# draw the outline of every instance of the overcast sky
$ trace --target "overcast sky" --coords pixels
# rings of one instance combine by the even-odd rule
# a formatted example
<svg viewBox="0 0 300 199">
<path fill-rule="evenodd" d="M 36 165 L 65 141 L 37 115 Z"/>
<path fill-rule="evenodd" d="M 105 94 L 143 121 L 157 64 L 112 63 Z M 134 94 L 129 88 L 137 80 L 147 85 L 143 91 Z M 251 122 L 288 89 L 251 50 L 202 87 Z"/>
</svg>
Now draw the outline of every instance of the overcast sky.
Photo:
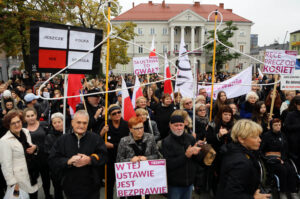
<svg viewBox="0 0 300 199">
<path fill-rule="evenodd" d="M 283 43 L 287 30 L 288 33 L 286 40 L 290 41 L 289 40 L 289 33 L 300 29 L 300 0 L 234 0 L 200 0 L 201 4 L 214 4 L 219 5 L 219 3 L 224 3 L 224 9 L 233 9 L 233 13 L 234 13 L 252 21 L 254 24 L 251 29 L 251 34 L 258 34 L 258 44 L 261 46 L 265 44 L 267 45 L 272 43 L 277 40 L 281 43 Z M 121 4 L 122 8 L 122 13 L 132 8 L 132 1 L 137 5 L 141 3 L 147 3 L 149 0 L 118 0 Z M 191 4 L 195 1 L 191 0 L 166 0 L 165 3 L 189 3 Z M 151 0 L 155 3 L 161 3 L 163 0 Z"/>
</svg>

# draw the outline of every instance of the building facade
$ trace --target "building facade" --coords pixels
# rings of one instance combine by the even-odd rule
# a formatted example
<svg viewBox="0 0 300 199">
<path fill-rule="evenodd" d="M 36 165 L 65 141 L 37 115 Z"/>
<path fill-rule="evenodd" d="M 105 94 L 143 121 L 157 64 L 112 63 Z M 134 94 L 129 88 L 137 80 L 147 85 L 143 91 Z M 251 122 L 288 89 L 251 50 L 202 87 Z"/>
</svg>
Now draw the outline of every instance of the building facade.
<svg viewBox="0 0 300 199">
<path fill-rule="evenodd" d="M 140 4 L 120 15 L 112 20 L 113 25 L 117 25 L 127 21 L 131 21 L 137 25 L 134 31 L 139 35 L 134 38 L 133 42 L 140 46 L 129 44 L 128 53 L 129 58 L 137 57 L 148 56 L 153 36 L 155 39 L 155 46 L 156 52 L 163 55 L 167 54 L 168 58 L 175 62 L 177 58 L 180 45 L 181 36 L 184 36 L 185 43 L 188 51 L 194 51 L 189 56 L 192 67 L 196 66 L 200 72 L 205 72 L 213 71 L 208 63 L 209 58 L 212 54 L 208 54 L 199 47 L 203 46 L 208 40 L 208 31 L 214 29 L 214 15 L 207 19 L 209 14 L 213 11 L 217 9 L 223 14 L 223 21 L 233 21 L 238 28 L 231 40 L 235 48 L 245 53 L 250 54 L 250 38 L 252 22 L 251 21 L 233 13 L 231 9 L 225 9 L 224 4 L 214 5 L 200 4 L 198 1 L 193 4 L 168 4 L 163 1 L 160 3 L 153 3 L 150 0 L 148 3 Z M 249 62 L 248 58 L 241 56 L 241 57 L 226 64 L 223 70 L 230 71 L 236 71 L 238 66 L 245 65 Z M 133 66 L 132 61 L 126 65 L 118 65 L 114 72 L 117 73 L 129 73 L 133 72 Z M 164 58 L 160 57 L 160 72 L 163 71 Z M 225 27 L 225 23 L 222 24 L 221 29 Z"/>
<path fill-rule="evenodd" d="M 300 30 L 296 31 L 295 31 L 291 33 L 290 34 L 290 50 L 293 50 L 298 51 L 298 55 L 297 58 L 300 59 Z"/>
</svg>

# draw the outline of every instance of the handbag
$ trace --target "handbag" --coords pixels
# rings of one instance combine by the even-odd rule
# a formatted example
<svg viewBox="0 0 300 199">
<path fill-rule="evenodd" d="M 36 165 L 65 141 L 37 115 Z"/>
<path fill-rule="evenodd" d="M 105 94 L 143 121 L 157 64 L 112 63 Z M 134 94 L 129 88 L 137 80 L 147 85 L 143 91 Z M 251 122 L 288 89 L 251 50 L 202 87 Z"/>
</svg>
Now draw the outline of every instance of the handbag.
<svg viewBox="0 0 300 199">
<path fill-rule="evenodd" d="M 14 186 L 8 186 L 7 190 L 6 191 L 5 195 L 3 199 L 30 199 L 29 194 L 24 191 L 23 190 L 19 188 L 19 196 L 14 196 L 13 192 L 14 193 L 15 184 Z"/>
</svg>

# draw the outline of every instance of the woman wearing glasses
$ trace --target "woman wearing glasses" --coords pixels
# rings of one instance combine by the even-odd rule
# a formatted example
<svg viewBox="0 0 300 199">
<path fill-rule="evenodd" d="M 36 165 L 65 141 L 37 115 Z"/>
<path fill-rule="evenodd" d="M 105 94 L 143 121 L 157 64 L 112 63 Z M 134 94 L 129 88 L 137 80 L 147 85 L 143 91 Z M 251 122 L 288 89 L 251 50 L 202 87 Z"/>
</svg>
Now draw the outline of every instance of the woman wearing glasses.
<svg viewBox="0 0 300 199">
<path fill-rule="evenodd" d="M 180 109 L 187 111 L 191 119 L 193 118 L 193 103 L 192 98 L 186 97 L 182 98 L 182 99 L 180 103 Z"/>
<path fill-rule="evenodd" d="M 129 119 L 128 124 L 130 131 L 130 135 L 121 139 L 118 150 L 117 157 L 117 162 L 133 162 L 133 163 L 141 161 L 157 159 L 159 158 L 159 155 L 155 140 L 153 135 L 148 133 L 144 133 L 144 126 L 142 118 L 138 117 L 131 117 L 133 118 Z M 142 198 L 139 196 L 135 196 L 137 197 L 127 197 L 130 198 Z M 145 197 L 148 198 L 148 196 Z"/>
<path fill-rule="evenodd" d="M 0 149 L 1 165 L 2 171 L 8 187 L 14 186 L 14 194 L 17 195 L 19 194 L 19 189 L 21 189 L 29 194 L 31 199 L 37 198 L 37 191 L 41 185 L 41 181 L 39 177 L 39 171 L 35 168 L 36 164 L 35 157 L 38 149 L 36 145 L 32 144 L 30 133 L 27 129 L 22 128 L 23 119 L 22 112 L 14 110 L 11 110 L 3 119 L 3 124 L 5 128 L 9 129 L 5 135 L 1 138 L 0 143 Z"/>
<path fill-rule="evenodd" d="M 103 126 L 101 132 L 100 130 L 100 135 L 103 137 L 107 132 L 107 140 L 106 145 L 108 153 L 107 173 L 108 177 L 107 185 L 108 188 L 107 193 L 108 199 L 113 199 L 114 192 L 112 191 L 114 190 L 115 176 L 114 164 L 116 161 L 117 154 L 119 143 L 121 139 L 122 138 L 128 136 L 129 131 L 128 124 L 127 122 L 123 120 L 121 112 L 121 108 L 117 105 L 113 104 L 109 106 L 108 111 L 109 120 L 108 121 L 108 125 L 104 126 L 104 124 L 101 126 Z"/>
</svg>

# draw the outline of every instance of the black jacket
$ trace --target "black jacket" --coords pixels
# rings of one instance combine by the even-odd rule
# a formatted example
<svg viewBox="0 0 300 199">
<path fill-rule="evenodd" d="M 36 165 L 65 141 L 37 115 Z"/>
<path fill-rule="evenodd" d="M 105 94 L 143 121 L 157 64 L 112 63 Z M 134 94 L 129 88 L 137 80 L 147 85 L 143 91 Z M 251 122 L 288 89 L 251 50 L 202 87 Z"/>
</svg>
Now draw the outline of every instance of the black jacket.
<svg viewBox="0 0 300 199">
<path fill-rule="evenodd" d="M 222 161 L 221 174 L 216 199 L 253 199 L 254 192 L 258 189 L 260 181 L 260 173 L 259 166 L 254 154 L 246 149 L 241 145 L 237 143 L 231 143 L 225 146 L 221 149 L 224 149 L 224 153 Z"/>
<path fill-rule="evenodd" d="M 191 144 L 192 147 L 195 143 L 195 140 L 193 136 L 186 133 L 184 133 L 180 136 L 177 136 L 170 132 L 170 133 L 162 142 L 162 156 L 166 159 L 167 165 L 167 175 L 168 185 L 175 186 L 189 186 L 193 184 L 195 180 L 196 174 L 197 166 L 201 161 L 203 157 L 201 152 L 196 156 L 192 156 L 191 158 L 187 158 L 185 154 L 186 150 Z"/>
<path fill-rule="evenodd" d="M 89 198 L 92 193 L 99 190 L 101 181 L 99 172 L 100 170 L 99 168 L 107 162 L 107 150 L 104 142 L 102 138 L 94 133 L 88 132 L 79 140 L 74 133 L 62 135 L 55 143 L 51 150 L 49 158 L 49 165 L 58 175 L 62 175 L 62 181 L 63 189 L 66 194 L 69 198 L 76 199 L 84 199 Z M 91 164 L 81 167 L 68 166 L 67 161 L 74 155 L 79 153 L 84 154 L 89 156 L 92 158 Z M 90 156 L 95 153 L 99 158 L 98 161 L 96 157 Z"/>
<path fill-rule="evenodd" d="M 159 104 L 156 109 L 155 112 L 155 119 L 157 123 L 158 128 L 160 133 L 161 139 L 163 139 L 168 136 L 170 130 L 169 127 L 169 123 L 171 114 L 176 110 L 176 109 L 173 104 L 169 105 L 168 107 L 164 106 L 161 104 Z"/>
<path fill-rule="evenodd" d="M 293 112 L 289 112 L 285 120 L 285 122 L 284 124 L 286 136 L 289 144 L 289 152 L 291 156 L 291 157 L 295 162 L 298 168 L 300 168 L 300 147 L 299 142 L 300 144 L 300 111 L 291 111 Z"/>
</svg>

